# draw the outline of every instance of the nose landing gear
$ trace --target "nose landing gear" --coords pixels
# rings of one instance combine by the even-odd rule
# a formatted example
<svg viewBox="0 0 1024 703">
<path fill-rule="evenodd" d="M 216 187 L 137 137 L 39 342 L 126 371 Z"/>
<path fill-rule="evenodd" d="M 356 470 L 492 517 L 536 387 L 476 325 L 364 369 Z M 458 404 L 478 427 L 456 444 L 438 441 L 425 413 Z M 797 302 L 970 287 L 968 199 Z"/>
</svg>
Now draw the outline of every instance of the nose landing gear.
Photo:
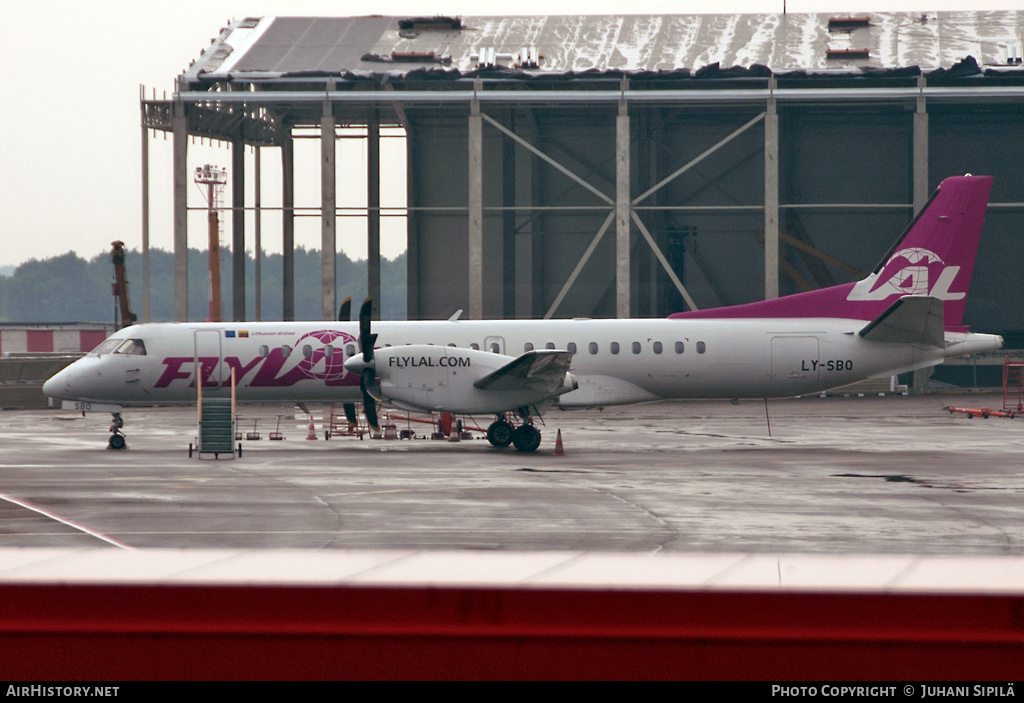
<svg viewBox="0 0 1024 703">
<path fill-rule="evenodd" d="M 126 449 L 126 442 L 125 437 L 121 430 L 123 426 L 123 420 L 120 413 L 114 412 L 110 428 L 111 435 L 108 441 L 108 448 L 115 450 L 121 450 Z"/>
</svg>

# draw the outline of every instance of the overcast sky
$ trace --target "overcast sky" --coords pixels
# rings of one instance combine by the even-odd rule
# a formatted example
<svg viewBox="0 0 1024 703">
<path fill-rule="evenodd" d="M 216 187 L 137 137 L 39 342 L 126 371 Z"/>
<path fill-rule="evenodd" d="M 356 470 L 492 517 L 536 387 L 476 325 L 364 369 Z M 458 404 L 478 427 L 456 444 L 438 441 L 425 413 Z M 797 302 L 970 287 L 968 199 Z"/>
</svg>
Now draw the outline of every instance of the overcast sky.
<svg viewBox="0 0 1024 703">
<path fill-rule="evenodd" d="M 88 3 L 77 0 L 51 0 L 41 3 L 5 3 L 0 18 L 0 53 L 4 65 L 3 108 L 0 112 L 0 265 L 16 264 L 32 258 L 43 259 L 73 251 L 87 258 L 109 250 L 111 240 L 121 239 L 134 249 L 141 245 L 139 85 L 170 94 L 174 79 L 230 19 L 247 16 L 379 14 L 472 15 L 491 14 L 683 14 L 698 6 L 718 13 L 782 11 L 782 0 L 718 0 L 714 3 L 659 0 L 608 1 L 604 0 L 525 0 L 499 5 L 467 0 L 378 0 L 367 4 L 333 1 L 265 1 L 181 0 L 168 4 L 123 0 Z M 1024 0 L 981 0 L 981 4 L 940 0 L 787 0 L 787 12 L 884 11 L 979 9 L 1024 9 Z M 171 250 L 170 139 L 151 141 L 151 246 Z M 315 204 L 319 197 L 319 174 L 297 174 L 296 205 Z M 230 166 L 230 152 L 224 148 L 190 147 L 190 162 Z M 339 246 L 354 258 L 363 256 L 358 227 L 342 225 Z M 395 219 L 384 231 L 383 254 L 392 257 L 402 250 L 401 229 Z M 309 217 L 297 229 L 297 244 L 318 247 L 318 223 Z M 278 217 L 264 217 L 264 248 L 279 251 Z M 201 214 L 190 222 L 190 246 L 206 248 Z M 362 192 L 339 192 L 339 204 L 358 204 Z M 385 205 L 398 205 L 405 194 L 399 190 L 384 193 Z M 264 205 L 273 205 L 278 194 L 265 185 Z M 359 159 L 361 149 L 356 141 L 348 158 Z M 385 147 L 397 153 L 397 140 L 385 140 Z M 403 179 L 384 173 L 385 182 Z"/>
</svg>

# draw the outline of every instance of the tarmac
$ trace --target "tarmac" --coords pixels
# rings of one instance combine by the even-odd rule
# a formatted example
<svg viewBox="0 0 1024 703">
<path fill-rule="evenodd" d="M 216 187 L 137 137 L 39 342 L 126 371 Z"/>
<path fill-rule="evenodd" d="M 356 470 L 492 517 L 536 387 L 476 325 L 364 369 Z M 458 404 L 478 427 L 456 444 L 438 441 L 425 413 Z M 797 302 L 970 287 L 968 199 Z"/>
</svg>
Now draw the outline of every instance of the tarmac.
<svg viewBox="0 0 1024 703">
<path fill-rule="evenodd" d="M 260 431 L 261 441 L 243 440 L 241 458 L 187 455 L 196 431 L 194 408 L 145 408 L 124 412 L 128 449 L 116 452 L 105 447 L 110 416 L 54 410 L 2 411 L 0 419 L 0 547 L 125 548 L 494 550 L 651 553 L 848 554 L 958 556 L 1018 556 L 1024 553 L 1024 480 L 1019 459 L 1024 443 L 1024 418 L 974 418 L 943 411 L 944 406 L 1001 408 L 1000 395 L 927 395 L 773 400 L 763 401 L 666 402 L 546 415 L 541 449 L 532 454 L 494 448 L 478 436 L 464 441 L 323 439 L 323 417 L 314 409 L 318 439 L 307 440 L 309 417 L 285 406 L 242 406 L 240 432 Z M 268 441 L 280 415 L 284 441 Z M 554 454 L 557 429 L 563 434 L 564 457 Z M 407 427 L 421 436 L 430 427 L 412 424 Z"/>
</svg>

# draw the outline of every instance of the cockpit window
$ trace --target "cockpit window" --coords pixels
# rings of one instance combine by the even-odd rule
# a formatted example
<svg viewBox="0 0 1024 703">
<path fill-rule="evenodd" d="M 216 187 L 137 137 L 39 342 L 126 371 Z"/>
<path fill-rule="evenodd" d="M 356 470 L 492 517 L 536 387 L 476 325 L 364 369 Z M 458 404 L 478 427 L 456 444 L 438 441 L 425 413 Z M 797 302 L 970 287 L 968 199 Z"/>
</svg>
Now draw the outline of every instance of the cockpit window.
<svg viewBox="0 0 1024 703">
<path fill-rule="evenodd" d="M 101 343 L 90 352 L 90 354 L 99 355 L 111 353 L 126 341 L 122 338 L 110 338 Z"/>
<path fill-rule="evenodd" d="M 146 350 L 143 340 L 139 339 L 128 339 L 123 342 L 116 350 L 114 353 L 118 354 L 139 355 L 146 355 Z"/>
</svg>

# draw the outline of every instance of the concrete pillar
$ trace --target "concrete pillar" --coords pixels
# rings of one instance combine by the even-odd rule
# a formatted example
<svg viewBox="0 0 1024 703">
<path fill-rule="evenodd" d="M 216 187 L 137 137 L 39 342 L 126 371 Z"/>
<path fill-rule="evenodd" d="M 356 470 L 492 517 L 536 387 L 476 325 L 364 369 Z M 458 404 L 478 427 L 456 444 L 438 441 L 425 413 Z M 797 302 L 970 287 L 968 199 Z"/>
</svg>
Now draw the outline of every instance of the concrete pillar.
<svg viewBox="0 0 1024 703">
<path fill-rule="evenodd" d="M 502 261 L 501 276 L 501 318 L 512 319 L 516 318 L 515 279 L 516 261 L 515 257 L 516 241 L 516 212 L 513 208 L 516 204 L 516 195 L 515 142 L 508 138 L 502 138 L 502 206 L 507 209 L 502 211 L 502 227 L 501 250 Z M 515 132 L 515 119 L 514 110 L 508 110 L 508 127 Z"/>
<path fill-rule="evenodd" d="M 929 184 L 929 118 L 926 108 L 926 102 L 923 92 L 926 82 L 925 76 L 918 76 L 918 86 L 921 91 L 918 95 L 913 123 L 913 205 L 915 216 L 926 205 L 930 195 Z M 922 369 L 914 370 L 912 378 L 912 384 L 914 392 L 923 392 L 927 390 L 929 380 L 934 371 L 934 366 Z"/>
<path fill-rule="evenodd" d="M 188 189 L 187 148 L 188 132 L 184 104 L 177 100 L 173 103 L 172 125 L 173 147 L 173 231 L 174 253 L 174 320 L 183 322 L 188 320 L 188 262 L 187 239 L 187 199 Z"/>
<path fill-rule="evenodd" d="M 927 202 L 930 195 L 929 182 L 929 116 L 926 109 L 926 103 L 923 92 L 926 82 L 925 76 L 918 76 L 918 87 L 923 91 L 918 95 L 913 124 L 913 199 L 914 214 L 918 213 Z"/>
<path fill-rule="evenodd" d="M 779 165 L 778 120 L 775 98 L 770 95 L 767 102 L 765 118 L 764 162 L 765 166 L 764 187 L 764 232 L 765 300 L 777 298 L 779 294 Z M 769 77 L 769 86 L 773 90 L 775 86 L 775 77 Z"/>
<path fill-rule="evenodd" d="M 325 101 L 320 122 L 321 136 L 321 261 L 322 320 L 335 320 L 337 315 L 336 304 L 336 147 L 335 121 L 330 103 Z"/>
<path fill-rule="evenodd" d="M 142 266 L 142 316 L 141 321 L 146 323 L 150 322 L 151 311 L 150 302 L 150 274 L 149 229 L 150 222 L 149 205 L 149 131 L 145 122 L 145 106 L 140 100 L 140 108 L 142 120 L 141 133 L 141 229 L 142 240 L 141 244 Z"/>
<path fill-rule="evenodd" d="M 256 145 L 254 151 L 254 287 L 254 306 L 255 320 L 262 321 L 261 282 L 262 257 L 261 226 L 262 213 L 261 208 L 261 147 Z"/>
<path fill-rule="evenodd" d="M 419 270 L 419 217 L 416 209 L 409 209 L 406 216 L 407 260 L 407 318 L 412 321 L 421 319 L 419 288 L 420 283 Z M 411 123 L 407 119 L 404 123 L 406 131 L 406 174 L 407 204 L 419 205 L 420 201 L 418 172 L 420 167 L 416 149 L 415 132 Z"/>
<path fill-rule="evenodd" d="M 232 171 L 231 175 L 232 189 L 232 320 L 241 321 L 246 320 L 245 303 L 246 299 L 245 282 L 245 146 L 244 137 L 240 134 L 232 141 Z"/>
<path fill-rule="evenodd" d="M 630 285 L 630 257 L 631 253 L 630 238 L 631 205 L 630 198 L 630 120 L 625 102 L 623 98 L 619 103 L 618 114 L 616 120 L 616 141 L 615 145 L 616 167 L 615 221 L 616 229 L 616 317 L 627 318 L 631 317 Z"/>
<path fill-rule="evenodd" d="M 469 263 L 468 270 L 469 319 L 483 319 L 483 220 L 482 165 L 482 121 L 479 110 L 479 103 L 475 98 L 471 103 L 471 111 L 468 127 L 468 258 Z"/>
<path fill-rule="evenodd" d="M 516 211 L 515 223 L 514 279 L 515 283 L 515 317 L 519 319 L 534 319 L 544 313 L 535 309 L 534 287 L 541 282 L 538 247 L 535 247 L 533 231 L 535 218 L 542 215 L 529 211 Z M 536 156 L 526 148 L 514 149 L 515 205 L 532 207 L 540 203 L 539 187 L 534 176 Z M 531 108 L 523 108 L 516 123 L 517 131 L 532 143 L 538 143 L 538 132 Z"/>
<path fill-rule="evenodd" d="M 294 297 L 294 161 L 293 140 L 289 127 L 283 137 L 281 146 L 282 166 L 282 320 L 287 321 L 295 320 Z"/>
<path fill-rule="evenodd" d="M 371 108 L 368 115 L 367 126 L 367 155 L 368 159 L 367 182 L 367 255 L 368 294 L 373 300 L 373 319 L 380 319 L 381 303 L 381 290 L 380 227 L 381 223 L 380 202 L 380 134 L 379 115 L 376 108 Z"/>
</svg>

